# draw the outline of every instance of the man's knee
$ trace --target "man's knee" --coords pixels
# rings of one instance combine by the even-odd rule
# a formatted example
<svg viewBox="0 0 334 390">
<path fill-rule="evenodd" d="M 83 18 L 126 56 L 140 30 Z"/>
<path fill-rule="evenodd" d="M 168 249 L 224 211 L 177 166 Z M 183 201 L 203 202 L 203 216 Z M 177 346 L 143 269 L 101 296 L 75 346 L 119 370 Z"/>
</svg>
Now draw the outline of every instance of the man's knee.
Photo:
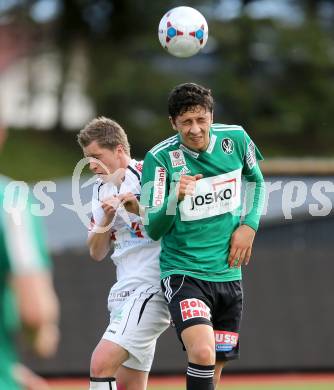
<svg viewBox="0 0 334 390">
<path fill-rule="evenodd" d="M 92 355 L 91 362 L 91 376 L 96 377 L 100 377 L 115 376 L 116 371 L 121 365 L 128 357 L 128 353 L 125 349 L 118 345 L 112 342 L 102 339 L 97 346 L 94 351 Z"/>
<path fill-rule="evenodd" d="M 210 365 L 215 364 L 215 352 L 213 348 L 210 345 L 206 344 L 200 344 L 196 345 L 196 344 L 192 346 L 188 352 L 188 356 L 190 361 L 197 364 L 206 365 Z"/>
<path fill-rule="evenodd" d="M 103 362 L 98 356 L 98 354 L 93 353 L 90 364 L 90 376 L 95 377 L 101 377 L 103 376 L 104 366 Z"/>
<path fill-rule="evenodd" d="M 103 377 L 114 376 L 119 365 L 112 359 L 107 359 L 105 355 L 99 351 L 94 351 L 91 358 L 90 371 L 90 375 L 93 377 L 98 377 L 96 378 Z"/>
<path fill-rule="evenodd" d="M 215 365 L 215 343 L 214 334 L 211 326 L 204 324 L 197 324 L 187 328 L 182 331 L 181 336 L 183 342 L 186 348 L 188 356 L 188 360 L 193 363 L 203 365 Z"/>
</svg>

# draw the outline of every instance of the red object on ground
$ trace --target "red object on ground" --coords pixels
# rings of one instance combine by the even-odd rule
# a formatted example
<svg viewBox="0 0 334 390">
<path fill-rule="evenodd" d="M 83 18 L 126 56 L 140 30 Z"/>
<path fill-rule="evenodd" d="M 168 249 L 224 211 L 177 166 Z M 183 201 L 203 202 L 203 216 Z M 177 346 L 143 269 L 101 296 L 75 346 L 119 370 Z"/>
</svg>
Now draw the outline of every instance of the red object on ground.
<svg viewBox="0 0 334 390">
<path fill-rule="evenodd" d="M 334 382 L 334 373 L 296 373 L 294 374 L 228 374 L 222 376 L 221 383 L 237 386 L 247 384 L 261 384 L 270 383 L 277 384 L 294 382 L 295 383 L 301 383 L 305 382 L 309 383 L 314 382 Z M 149 379 L 149 385 L 163 385 L 167 383 L 175 386 L 182 385 L 185 381 L 185 376 L 151 376 Z M 49 379 L 48 382 L 50 385 L 65 386 L 75 385 L 80 386 L 90 385 L 88 379 L 72 378 L 58 378 L 56 379 Z"/>
</svg>

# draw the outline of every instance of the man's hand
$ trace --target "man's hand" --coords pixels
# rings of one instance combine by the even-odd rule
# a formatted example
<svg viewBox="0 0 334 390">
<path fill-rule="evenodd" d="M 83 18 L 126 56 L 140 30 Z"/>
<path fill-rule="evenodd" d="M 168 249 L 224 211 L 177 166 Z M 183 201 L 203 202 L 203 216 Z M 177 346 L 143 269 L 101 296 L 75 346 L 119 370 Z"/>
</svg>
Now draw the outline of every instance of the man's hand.
<svg viewBox="0 0 334 390">
<path fill-rule="evenodd" d="M 58 325 L 49 323 L 51 324 L 46 324 L 40 327 L 37 331 L 34 346 L 34 350 L 40 357 L 45 358 L 49 357 L 55 354 L 58 344 L 60 335 Z"/>
<path fill-rule="evenodd" d="M 230 267 L 239 267 L 244 264 L 244 265 L 248 265 L 251 255 L 252 247 L 256 232 L 252 228 L 247 225 L 241 225 L 236 229 L 232 235 L 231 239 L 230 248 L 230 253 L 228 261 Z"/>
<path fill-rule="evenodd" d="M 182 175 L 179 182 L 178 187 L 178 201 L 182 201 L 186 195 L 191 195 L 195 192 L 196 181 L 201 179 L 204 176 L 201 174 L 197 174 L 193 176 Z"/>
<path fill-rule="evenodd" d="M 37 375 L 27 367 L 21 364 L 17 363 L 16 363 L 13 368 L 13 374 L 16 380 L 24 389 L 29 390 L 51 390 L 50 387 L 45 380 L 41 377 Z"/>
<path fill-rule="evenodd" d="M 139 203 L 136 195 L 132 193 L 129 192 L 129 193 L 122 194 L 118 196 L 118 200 L 122 203 L 125 209 L 129 212 L 134 214 L 139 215 Z"/>
<path fill-rule="evenodd" d="M 114 250 L 113 241 L 111 241 L 110 232 L 112 225 L 112 223 L 116 213 L 116 211 L 120 204 L 120 202 L 117 197 L 114 196 L 101 200 L 101 206 L 104 212 L 104 215 L 100 223 L 94 227 L 94 230 L 89 233 L 87 242 L 89 247 L 90 255 L 95 261 L 99 261 L 103 260 L 110 250 Z"/>
<path fill-rule="evenodd" d="M 108 226 L 112 221 L 115 215 L 116 211 L 120 204 L 118 197 L 114 196 L 102 200 L 104 201 L 101 202 L 101 206 L 105 214 L 105 218 L 103 222 L 103 226 Z"/>
<path fill-rule="evenodd" d="M 57 323 L 43 323 L 37 328 L 24 324 L 23 323 L 22 332 L 25 340 L 33 352 L 38 356 L 42 358 L 48 358 L 56 353 L 59 341 L 60 335 L 59 329 Z"/>
</svg>

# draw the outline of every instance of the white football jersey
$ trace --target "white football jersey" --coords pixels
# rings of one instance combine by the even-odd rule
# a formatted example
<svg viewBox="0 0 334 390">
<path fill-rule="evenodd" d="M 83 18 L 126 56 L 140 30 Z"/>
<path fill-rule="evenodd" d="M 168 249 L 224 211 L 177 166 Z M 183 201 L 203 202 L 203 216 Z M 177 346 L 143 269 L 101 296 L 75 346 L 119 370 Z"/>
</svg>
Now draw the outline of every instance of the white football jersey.
<svg viewBox="0 0 334 390">
<path fill-rule="evenodd" d="M 112 224 L 110 239 L 113 241 L 115 249 L 111 257 L 116 267 L 117 283 L 113 286 L 113 290 L 132 290 L 144 283 L 159 287 L 160 283 L 159 256 L 160 254 L 160 241 L 153 241 L 147 234 L 139 216 L 128 212 L 122 206 L 118 208 Z M 103 182 L 102 179 L 98 179 L 93 188 L 92 206 L 92 222 L 90 230 L 94 232 L 101 223 L 104 216 L 104 212 L 101 206 L 101 201 L 107 198 L 130 192 L 139 197 L 141 189 L 141 178 L 142 162 L 132 159 L 127 167 L 124 180 L 119 188 L 111 182 Z"/>
</svg>

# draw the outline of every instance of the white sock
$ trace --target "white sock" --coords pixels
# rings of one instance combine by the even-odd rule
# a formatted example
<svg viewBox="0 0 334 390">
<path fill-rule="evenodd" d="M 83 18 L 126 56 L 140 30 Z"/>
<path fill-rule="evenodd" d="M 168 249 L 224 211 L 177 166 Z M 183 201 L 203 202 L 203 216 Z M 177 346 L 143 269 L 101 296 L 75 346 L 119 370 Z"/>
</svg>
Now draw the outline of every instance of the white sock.
<svg viewBox="0 0 334 390">
<path fill-rule="evenodd" d="M 105 378 L 95 378 L 91 377 L 90 380 L 90 386 L 89 390 L 117 390 L 116 382 L 115 378 L 111 377 Z"/>
</svg>

